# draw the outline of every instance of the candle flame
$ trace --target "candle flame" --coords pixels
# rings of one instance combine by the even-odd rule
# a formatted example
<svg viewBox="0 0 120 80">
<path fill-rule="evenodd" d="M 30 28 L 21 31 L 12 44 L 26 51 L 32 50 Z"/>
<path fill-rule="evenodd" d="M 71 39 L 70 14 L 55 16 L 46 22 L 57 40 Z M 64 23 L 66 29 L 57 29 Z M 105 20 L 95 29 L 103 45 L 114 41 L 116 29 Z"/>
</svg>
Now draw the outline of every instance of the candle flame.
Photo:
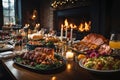
<svg viewBox="0 0 120 80">
<path fill-rule="evenodd" d="M 71 64 L 67 64 L 67 68 L 69 71 L 72 67 Z"/>
<path fill-rule="evenodd" d="M 57 76 L 54 76 L 50 79 L 53 80 L 57 80 L 56 77 Z"/>
<path fill-rule="evenodd" d="M 29 24 L 25 24 L 25 27 L 29 27 L 31 25 Z"/>
<path fill-rule="evenodd" d="M 33 14 L 32 19 L 35 19 L 36 17 L 36 15 L 34 15 Z"/>
<path fill-rule="evenodd" d="M 75 24 L 73 27 L 74 29 L 78 27 L 76 26 Z"/>
<path fill-rule="evenodd" d="M 68 22 L 66 18 L 64 22 L 64 23 L 67 28 L 68 26 Z"/>
<path fill-rule="evenodd" d="M 62 23 L 61 26 L 62 30 L 64 26 L 63 25 Z"/>
<path fill-rule="evenodd" d="M 70 24 L 70 28 L 73 28 L 73 24 Z"/>
<path fill-rule="evenodd" d="M 40 26 L 39 22 L 38 24 L 35 24 L 35 27 L 39 27 Z"/>
</svg>

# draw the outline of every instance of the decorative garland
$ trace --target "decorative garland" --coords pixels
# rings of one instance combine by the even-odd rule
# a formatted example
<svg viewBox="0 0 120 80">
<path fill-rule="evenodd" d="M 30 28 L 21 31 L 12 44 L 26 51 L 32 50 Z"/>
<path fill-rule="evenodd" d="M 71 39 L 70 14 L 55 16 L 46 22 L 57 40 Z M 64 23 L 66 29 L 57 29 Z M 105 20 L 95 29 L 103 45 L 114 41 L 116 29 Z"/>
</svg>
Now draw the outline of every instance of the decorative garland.
<svg viewBox="0 0 120 80">
<path fill-rule="evenodd" d="M 53 0 L 51 4 L 51 7 L 56 8 L 54 9 L 59 8 L 63 8 L 70 7 L 73 6 L 71 7 L 82 6 L 86 6 L 86 2 L 87 2 L 89 1 L 87 0 Z M 87 3 L 87 4 L 88 4 L 89 3 Z"/>
<path fill-rule="evenodd" d="M 54 0 L 51 5 L 53 8 L 57 8 L 65 5 L 69 5 L 74 4 L 80 0 Z"/>
</svg>

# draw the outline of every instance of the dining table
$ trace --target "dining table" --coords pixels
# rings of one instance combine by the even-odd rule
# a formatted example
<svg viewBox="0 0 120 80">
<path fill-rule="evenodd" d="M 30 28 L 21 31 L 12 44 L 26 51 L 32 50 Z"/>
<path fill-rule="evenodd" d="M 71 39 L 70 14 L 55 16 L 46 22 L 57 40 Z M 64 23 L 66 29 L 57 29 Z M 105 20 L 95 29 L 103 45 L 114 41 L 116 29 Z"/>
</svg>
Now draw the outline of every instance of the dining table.
<svg viewBox="0 0 120 80">
<path fill-rule="evenodd" d="M 119 76 L 120 72 L 112 73 L 104 73 L 103 71 L 103 73 L 87 71 L 87 70 L 82 68 L 82 67 L 79 66 L 79 64 L 73 61 L 69 61 L 66 63 L 66 67 L 63 69 L 58 71 L 58 72 L 53 70 L 52 73 L 47 73 L 35 72 L 34 70 L 30 70 L 20 66 L 14 63 L 13 59 L 10 59 L 6 60 L 2 60 L 4 68 L 6 69 L 7 73 L 9 73 L 13 80 L 119 80 Z"/>
<path fill-rule="evenodd" d="M 16 56 L 13 56 L 13 57 L 0 59 L 2 61 L 3 65 L 3 66 L 6 70 L 6 71 L 12 78 L 12 80 L 119 80 L 120 76 L 119 78 L 120 71 L 114 72 L 101 72 L 91 71 L 84 68 L 79 65 L 79 61 L 75 61 L 74 59 L 72 60 L 67 60 L 66 58 L 66 63 L 64 67 L 60 69 L 56 70 L 52 70 L 51 72 L 47 73 L 42 73 L 41 71 L 37 71 L 37 73 L 34 69 L 32 70 L 28 68 L 26 68 L 17 64 L 14 62 L 14 58 Z"/>
</svg>

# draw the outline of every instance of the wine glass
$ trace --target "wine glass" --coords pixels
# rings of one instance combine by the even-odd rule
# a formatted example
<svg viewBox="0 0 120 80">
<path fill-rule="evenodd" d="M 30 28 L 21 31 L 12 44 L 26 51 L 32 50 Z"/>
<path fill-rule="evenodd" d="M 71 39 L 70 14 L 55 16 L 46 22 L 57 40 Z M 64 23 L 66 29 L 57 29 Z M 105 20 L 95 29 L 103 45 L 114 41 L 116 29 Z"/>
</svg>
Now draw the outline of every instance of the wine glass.
<svg viewBox="0 0 120 80">
<path fill-rule="evenodd" d="M 21 34 L 19 32 L 17 35 L 16 33 L 15 39 L 16 47 L 15 45 L 16 49 L 15 52 L 17 54 L 21 54 L 23 47 L 23 38 Z"/>
<path fill-rule="evenodd" d="M 120 54 L 120 34 L 118 33 L 114 34 L 116 33 L 112 33 L 110 37 L 109 46 L 113 49 L 113 53 L 118 55 L 119 54 L 120 56 L 119 52 Z"/>
</svg>

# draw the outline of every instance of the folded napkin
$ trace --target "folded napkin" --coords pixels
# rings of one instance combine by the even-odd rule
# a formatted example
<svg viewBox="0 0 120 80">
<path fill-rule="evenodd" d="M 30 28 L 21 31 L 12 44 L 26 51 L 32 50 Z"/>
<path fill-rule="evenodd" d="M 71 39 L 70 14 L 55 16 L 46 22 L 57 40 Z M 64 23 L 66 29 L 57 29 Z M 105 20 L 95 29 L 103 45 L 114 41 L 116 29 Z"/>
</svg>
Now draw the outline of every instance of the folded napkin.
<svg viewBox="0 0 120 80">
<path fill-rule="evenodd" d="M 16 55 L 11 51 L 7 51 L 5 52 L 0 52 L 0 59 L 9 58 L 13 57 L 14 56 Z"/>
<path fill-rule="evenodd" d="M 4 52 L 0 52 L 0 55 L 9 55 L 13 53 L 12 51 L 8 51 Z"/>
<path fill-rule="evenodd" d="M 77 40 L 73 41 L 73 43 L 77 43 L 81 41 L 80 40 Z"/>
<path fill-rule="evenodd" d="M 0 53 L 3 52 L 9 51 L 14 49 L 14 46 L 13 45 L 5 44 L 4 43 L 3 47 L 0 47 Z"/>
<path fill-rule="evenodd" d="M 15 44 L 14 40 L 10 40 L 9 39 L 8 44 L 13 45 Z"/>
</svg>

